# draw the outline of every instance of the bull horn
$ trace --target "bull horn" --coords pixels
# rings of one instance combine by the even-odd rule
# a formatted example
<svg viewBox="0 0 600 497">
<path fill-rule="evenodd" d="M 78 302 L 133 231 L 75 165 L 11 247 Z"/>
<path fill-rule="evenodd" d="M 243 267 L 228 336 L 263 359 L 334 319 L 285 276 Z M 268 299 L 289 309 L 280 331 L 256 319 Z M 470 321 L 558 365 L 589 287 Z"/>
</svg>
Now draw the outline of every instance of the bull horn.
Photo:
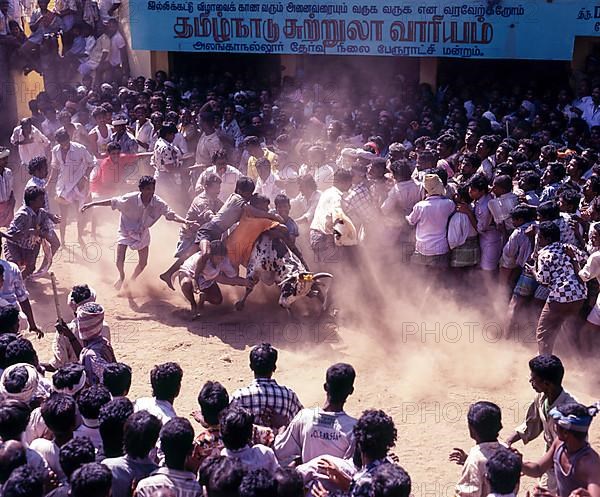
<svg viewBox="0 0 600 497">
<path fill-rule="evenodd" d="M 333 275 L 329 273 L 323 272 L 318 272 L 320 273 L 315 273 L 313 276 L 313 280 L 318 280 L 322 278 L 333 278 Z"/>
<path fill-rule="evenodd" d="M 287 282 L 298 276 L 297 274 L 293 274 L 283 279 L 279 284 L 279 286 L 281 286 Z"/>
</svg>

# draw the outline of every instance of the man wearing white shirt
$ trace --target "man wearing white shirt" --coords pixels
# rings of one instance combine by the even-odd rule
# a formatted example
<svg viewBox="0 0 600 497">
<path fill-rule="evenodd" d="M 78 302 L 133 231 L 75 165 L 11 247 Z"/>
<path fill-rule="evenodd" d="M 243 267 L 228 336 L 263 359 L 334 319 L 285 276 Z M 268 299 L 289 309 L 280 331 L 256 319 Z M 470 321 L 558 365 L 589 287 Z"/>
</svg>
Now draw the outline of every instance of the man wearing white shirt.
<svg viewBox="0 0 600 497">
<path fill-rule="evenodd" d="M 50 142 L 42 133 L 39 129 L 33 126 L 31 118 L 25 118 L 20 121 L 20 125 L 15 127 L 10 140 L 12 145 L 18 146 L 20 161 L 22 165 L 27 165 L 34 157 L 45 156 L 49 148 Z"/>
<path fill-rule="evenodd" d="M 600 125 L 600 86 L 596 85 L 595 84 L 592 90 L 591 97 L 585 98 L 577 107 L 583 111 L 582 119 L 584 119 L 590 128 Z"/>
<path fill-rule="evenodd" d="M 88 195 L 89 185 L 89 175 L 95 164 L 95 160 L 83 145 L 71 141 L 68 133 L 64 130 L 58 130 L 55 136 L 57 143 L 52 150 L 52 169 L 47 184 L 51 184 L 52 179 L 56 177 L 56 189 L 62 221 L 60 227 L 61 242 L 63 246 L 65 242 L 66 225 L 69 213 L 72 208 L 76 209 L 76 216 L 79 242 L 83 244 L 83 233 L 84 223 L 79 211 Z"/>
<path fill-rule="evenodd" d="M 299 178 L 299 192 L 298 196 L 291 200 L 292 213 L 295 219 L 296 223 L 310 226 L 313 220 L 314 216 L 321 194 L 314 179 L 311 175 L 304 175 Z"/>
<path fill-rule="evenodd" d="M 183 372 L 180 366 L 176 363 L 172 362 L 168 362 L 154 367 L 150 374 L 153 397 L 138 398 L 134 404 L 134 412 L 145 410 L 157 417 L 164 424 L 177 415 L 173 406 L 174 399 L 180 394 L 181 383 Z"/>
<path fill-rule="evenodd" d="M 237 169 L 227 163 L 227 153 L 223 148 L 214 153 L 212 159 L 213 165 L 207 168 L 200 176 L 196 183 L 195 190 L 197 193 L 203 190 L 203 186 L 206 178 L 215 173 L 221 180 L 221 189 L 218 197 L 221 202 L 225 202 L 234 191 L 238 179 L 244 175 Z"/>
<path fill-rule="evenodd" d="M 129 71 L 129 64 L 127 50 L 127 46 L 124 38 L 118 30 L 118 20 L 114 18 L 108 20 L 106 28 L 106 33 L 110 39 L 110 49 L 108 61 L 113 71 L 113 74 L 121 69 L 124 74 L 127 75 Z"/>
<path fill-rule="evenodd" d="M 334 168 L 325 162 L 326 158 L 326 152 L 324 148 L 320 146 L 313 146 L 308 149 L 307 163 L 300 166 L 298 173 L 301 175 L 312 174 L 317 184 L 317 190 L 324 191 L 330 187 L 333 182 Z"/>
<path fill-rule="evenodd" d="M 258 177 L 256 183 L 255 193 L 265 196 L 272 202 L 273 202 L 276 196 L 282 192 L 281 188 L 278 184 L 279 180 L 275 173 L 271 172 L 271 164 L 269 160 L 265 158 L 259 158 L 255 163 L 258 173 Z"/>
<path fill-rule="evenodd" d="M 449 244 L 447 238 L 447 226 L 449 218 L 455 210 L 455 203 L 444 196 L 445 192 L 444 186 L 439 176 L 432 174 L 426 174 L 424 178 L 424 187 L 427 195 L 424 200 L 417 202 L 406 219 L 410 225 L 416 226 L 416 240 L 415 251 L 411 259 L 413 263 L 425 266 L 446 267 L 448 263 Z"/>
<path fill-rule="evenodd" d="M 312 222 L 310 226 L 310 244 L 315 256 L 315 260 L 319 263 L 334 262 L 338 253 L 335 243 L 333 230 L 336 213 L 341 210 L 343 194 L 349 190 L 352 185 L 352 176 L 351 172 L 343 169 L 338 169 L 333 176 L 333 185 L 322 192 L 318 202 Z"/>
</svg>

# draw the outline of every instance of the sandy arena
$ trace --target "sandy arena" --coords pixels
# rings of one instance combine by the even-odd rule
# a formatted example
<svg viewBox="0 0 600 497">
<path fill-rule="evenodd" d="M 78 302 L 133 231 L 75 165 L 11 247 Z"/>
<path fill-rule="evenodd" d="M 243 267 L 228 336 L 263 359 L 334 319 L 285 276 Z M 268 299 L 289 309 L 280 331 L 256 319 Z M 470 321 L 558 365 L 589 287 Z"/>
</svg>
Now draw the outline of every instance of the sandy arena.
<svg viewBox="0 0 600 497">
<path fill-rule="evenodd" d="M 117 359 L 131 365 L 134 373 L 131 399 L 150 394 L 149 371 L 157 363 L 176 360 L 185 371 L 181 394 L 174 404 L 179 415 L 187 416 L 197 407 L 196 395 L 205 380 L 220 380 L 230 392 L 252 380 L 248 362 L 249 347 L 262 340 L 271 342 L 281 351 L 275 379 L 295 390 L 306 407 L 323 403 L 324 370 L 334 362 L 349 362 L 357 369 L 357 381 L 346 410 L 356 417 L 366 408 L 382 408 L 393 416 L 399 433 L 395 453 L 412 478 L 414 496 L 451 496 L 461 469 L 447 459 L 454 446 L 468 450 L 473 444 L 468 435 L 466 416 L 469 403 L 484 399 L 498 403 L 503 411 L 504 438 L 522 421 L 534 393 L 529 385 L 527 361 L 537 353 L 532 335 L 512 343 L 498 338 L 501 325 L 499 319 L 483 315 L 444 296 L 430 298 L 424 304 L 418 285 L 408 277 L 391 283 L 399 296 L 380 286 L 386 297 L 386 308 L 379 315 L 393 331 L 389 336 L 373 325 L 372 315 L 353 324 L 342 315 L 337 328 L 328 323 L 315 326 L 292 324 L 277 306 L 274 292 L 253 292 L 243 312 L 233 312 L 234 297 L 242 293 L 240 288 L 225 290 L 225 304 L 220 308 L 207 308 L 203 321 L 188 321 L 184 296 L 167 288 L 157 277 L 170 263 L 177 236 L 178 225 L 161 220 L 152 230 L 149 266 L 138 282 L 118 296 L 112 286 L 117 274 L 114 266 L 117 214 L 107 209 L 98 209 L 92 214 L 104 218 L 98 242 L 89 245 L 85 254 L 75 243 L 75 225 L 69 226 L 67 238 L 74 242 L 63 250 L 53 268 L 57 276 L 63 316 L 70 318 L 66 302 L 67 288 L 77 283 L 88 283 L 96 289 L 99 302 L 105 306 Z M 598 365 L 561 354 L 561 343 L 556 347 L 566 366 L 565 388 L 586 404 L 598 399 Z M 55 315 L 49 279 L 28 284 L 36 318 L 47 334 L 39 346 L 41 361 L 49 360 Z M 529 459 L 542 455 L 542 437 L 524 448 L 521 443 L 514 444 Z M 591 445 L 600 446 L 600 421 L 594 422 L 591 431 Z M 125 268 L 130 275 L 138 257 L 131 253 Z M 521 486 L 530 489 L 535 481 L 525 477 Z M 354 295 L 354 302 L 360 303 L 362 296 Z"/>
</svg>

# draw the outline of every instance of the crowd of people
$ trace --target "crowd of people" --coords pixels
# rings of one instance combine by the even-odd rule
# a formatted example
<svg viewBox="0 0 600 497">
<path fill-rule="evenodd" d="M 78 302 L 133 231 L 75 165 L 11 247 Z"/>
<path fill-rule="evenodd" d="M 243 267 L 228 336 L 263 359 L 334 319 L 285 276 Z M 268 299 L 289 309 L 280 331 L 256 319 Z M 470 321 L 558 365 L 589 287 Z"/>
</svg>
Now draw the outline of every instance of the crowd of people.
<svg viewBox="0 0 600 497">
<path fill-rule="evenodd" d="M 198 392 L 199 409 L 188 416 L 178 415 L 174 406 L 185 374 L 175 361 L 157 365 L 150 371 L 151 397 L 129 398 L 133 369 L 116 359 L 108 340 L 103 307 L 94 301 L 95 293 L 86 285 L 74 286 L 69 299 L 76 316 L 70 324 L 60 323 L 56 329 L 80 353 L 71 362 L 66 355 L 50 379 L 41 372 L 53 366 L 41 364 L 31 341 L 17 336 L 19 316 L 5 307 L 0 313 L 0 323 L 7 332 L 0 335 L 0 480 L 2 497 L 334 497 L 410 497 L 412 481 L 399 456 L 393 453 L 399 432 L 393 419 L 382 410 L 367 409 L 358 417 L 344 410 L 348 397 L 354 394 L 356 372 L 350 363 L 335 363 L 326 370 L 321 407 L 305 408 L 293 389 L 275 381 L 278 351 L 266 342 L 252 348 L 249 360 L 254 380 L 230 394 L 219 381 L 207 381 Z M 522 486 L 521 475 L 540 479 L 531 494 L 537 497 L 596 497 L 600 495 L 600 457 L 588 442 L 588 430 L 600 404 L 585 407 L 563 388 L 564 367 L 557 355 L 540 355 L 529 360 L 530 384 L 536 392 L 523 422 L 504 441 L 498 437 L 503 427 L 501 408 L 493 402 L 480 401 L 470 405 L 467 416 L 468 428 L 475 445 L 468 451 L 455 447 L 448 460 L 462 466 L 455 488 L 456 497 L 516 496 Z M 515 447 L 518 441 L 528 444 L 542 434 L 547 450 L 537 461 L 526 461 Z"/>
<path fill-rule="evenodd" d="M 477 402 L 468 409 L 469 433 L 476 445 L 468 452 L 455 448 L 449 459 L 464 466 L 455 490 L 459 496 L 517 495 L 521 474 L 542 478 L 535 496 L 600 497 L 600 458 L 587 442 L 587 433 L 598 406 L 584 407 L 562 388 L 563 364 L 553 353 L 559 336 L 582 355 L 597 353 L 600 330 L 600 69 L 592 56 L 573 84 L 535 80 L 495 81 L 483 75 L 474 83 L 431 87 L 412 83 L 404 74 L 376 83 L 371 76 L 336 74 L 335 84 L 286 77 L 276 83 L 261 75 L 209 70 L 191 78 L 158 71 L 153 78 L 130 77 L 126 41 L 120 32 L 117 0 L 38 1 L 35 6 L 23 1 L 0 0 L 0 49 L 10 51 L 12 63 L 25 72 L 38 71 L 47 88 L 28 104 L 32 115 L 22 118 L 0 153 L 0 237 L 4 239 L 0 271 L 0 479 L 2 496 L 168 497 L 332 496 L 409 497 L 412 481 L 392 452 L 398 434 L 392 418 L 381 410 L 368 410 L 356 418 L 343 411 L 346 400 L 354 391 L 355 370 L 348 364 L 334 364 L 326 372 L 323 408 L 305 409 L 294 392 L 273 380 L 278 352 L 267 343 L 254 347 L 249 358 L 255 381 L 230 395 L 220 383 L 211 380 L 201 388 L 192 422 L 177 415 L 173 406 L 184 374 L 175 362 L 155 366 L 151 374 L 152 398 L 128 399 L 132 368 L 118 361 L 111 344 L 110 320 L 89 284 L 74 285 L 67 300 L 74 319 L 57 321 L 50 363 L 40 364 L 33 343 L 18 334 L 25 327 L 41 336 L 26 285 L 47 273 L 68 237 L 67 225 L 74 220 L 80 245 L 101 237 L 98 206 L 119 211 L 115 289 L 134 284 L 149 263 L 150 229 L 161 217 L 181 224 L 172 266 L 160 273 L 161 285 L 179 286 L 193 318 L 202 320 L 204 304 L 223 305 L 222 285 L 246 287 L 246 296 L 259 281 L 245 274 L 260 240 L 267 236 L 275 257 L 291 263 L 296 273 L 262 263 L 282 289 L 282 297 L 316 297 L 333 318 L 346 311 L 338 289 L 363 294 L 362 301 L 377 311 L 376 289 L 365 275 L 420 278 L 434 291 L 448 292 L 469 306 L 477 295 L 506 315 L 505 336 L 518 335 L 520 323 L 535 317 L 538 354 L 529 364 L 535 396 L 523 425 L 504 441 L 498 438 L 502 425 L 500 408 L 492 402 Z M 525 444 L 543 433 L 547 451 L 537 462 L 526 462 L 511 446 L 520 440 Z M 138 252 L 138 262 L 129 281 L 124 266 L 128 250 Z M 334 278 L 326 289 L 316 275 Z M 296 287 L 284 286 L 293 275 Z"/>
</svg>

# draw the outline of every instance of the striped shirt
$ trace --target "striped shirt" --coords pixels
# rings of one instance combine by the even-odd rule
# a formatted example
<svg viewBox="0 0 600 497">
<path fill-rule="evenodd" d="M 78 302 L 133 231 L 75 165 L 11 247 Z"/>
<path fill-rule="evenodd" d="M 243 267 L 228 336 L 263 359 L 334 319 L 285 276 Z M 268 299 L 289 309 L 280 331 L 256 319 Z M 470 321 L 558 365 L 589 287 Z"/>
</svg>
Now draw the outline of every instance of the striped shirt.
<svg viewBox="0 0 600 497">
<path fill-rule="evenodd" d="M 254 422 L 257 424 L 274 428 L 278 428 L 288 424 L 303 407 L 294 391 L 287 387 L 279 385 L 274 379 L 262 378 L 255 378 L 249 386 L 241 388 L 234 392 L 232 398 L 232 403 L 248 409 L 255 417 Z"/>
</svg>

